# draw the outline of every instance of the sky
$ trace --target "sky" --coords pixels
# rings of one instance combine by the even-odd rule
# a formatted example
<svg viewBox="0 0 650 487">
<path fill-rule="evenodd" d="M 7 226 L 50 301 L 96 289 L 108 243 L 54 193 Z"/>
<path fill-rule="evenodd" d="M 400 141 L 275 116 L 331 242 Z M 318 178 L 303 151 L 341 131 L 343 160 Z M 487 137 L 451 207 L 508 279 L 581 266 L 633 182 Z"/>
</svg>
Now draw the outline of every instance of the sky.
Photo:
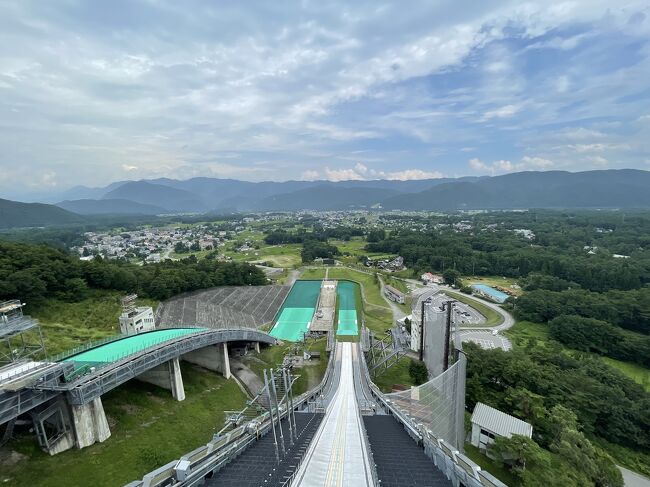
<svg viewBox="0 0 650 487">
<path fill-rule="evenodd" d="M 183 179 L 200 176 L 253 180 L 283 180 L 416 179 L 470 175 L 495 175 L 524 170 L 583 170 L 617 168 L 650 169 L 650 3 L 646 1 L 477 1 L 454 0 L 394 1 L 270 1 L 62 0 L 52 1 L 0 0 L 0 196 L 59 191 L 76 185 L 103 186 L 114 181 L 164 177 Z"/>
</svg>

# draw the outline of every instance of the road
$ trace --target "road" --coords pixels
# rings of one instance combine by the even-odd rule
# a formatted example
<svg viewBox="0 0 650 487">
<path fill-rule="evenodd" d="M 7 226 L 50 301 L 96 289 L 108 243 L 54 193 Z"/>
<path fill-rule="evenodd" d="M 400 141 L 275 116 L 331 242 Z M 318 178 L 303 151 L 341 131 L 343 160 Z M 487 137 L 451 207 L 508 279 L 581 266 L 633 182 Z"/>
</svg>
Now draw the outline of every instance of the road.
<svg viewBox="0 0 650 487">
<path fill-rule="evenodd" d="M 393 316 L 393 324 L 406 316 L 406 313 L 394 302 L 387 298 L 384 292 L 385 284 L 381 275 L 382 274 L 378 274 L 378 278 L 380 285 L 380 292 L 383 298 L 387 303 L 391 309 Z"/>
<path fill-rule="evenodd" d="M 301 274 L 301 270 L 293 270 L 289 271 L 288 276 L 285 282 L 285 285 L 292 286 Z"/>
<path fill-rule="evenodd" d="M 512 315 L 496 304 L 473 296 L 467 296 L 467 298 L 481 303 L 490 308 L 502 316 L 503 322 L 499 325 L 492 327 L 483 327 L 461 326 L 461 329 L 466 330 L 498 330 L 499 332 L 504 331 L 512 327 L 515 323 L 514 317 Z M 429 285 L 425 287 L 429 290 L 427 294 L 435 294 L 439 292 L 444 293 L 445 290 L 456 292 L 458 291 L 446 285 Z"/>
</svg>

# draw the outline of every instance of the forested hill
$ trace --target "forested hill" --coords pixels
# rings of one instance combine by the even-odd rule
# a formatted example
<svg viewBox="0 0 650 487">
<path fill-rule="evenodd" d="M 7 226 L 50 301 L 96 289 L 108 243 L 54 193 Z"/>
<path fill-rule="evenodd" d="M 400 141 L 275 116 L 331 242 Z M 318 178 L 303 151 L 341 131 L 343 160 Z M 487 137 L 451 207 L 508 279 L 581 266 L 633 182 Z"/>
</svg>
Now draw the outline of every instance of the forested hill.
<svg viewBox="0 0 650 487">
<path fill-rule="evenodd" d="M 223 263 L 207 257 L 199 262 L 192 258 L 140 266 L 126 262 L 106 261 L 99 258 L 88 262 L 80 261 L 77 257 L 44 245 L 38 245 L 4 242 L 0 241 L 0 267 L 3 271 L 3 278 L 0 282 L 0 301 L 7 299 L 21 299 L 32 305 L 37 305 L 44 299 L 52 298 L 67 301 L 82 300 L 90 289 L 104 289 L 121 291 L 125 293 L 137 293 L 141 296 L 162 300 L 179 293 L 223 285 L 261 285 L 267 282 L 262 271 L 246 263 Z"/>
<path fill-rule="evenodd" d="M 77 188 L 61 193 L 48 195 L 43 201 L 86 200 L 83 205 L 87 214 L 105 214 L 108 203 L 91 205 L 88 200 L 125 200 L 137 205 L 140 213 L 161 213 L 161 208 L 168 213 L 204 212 L 215 210 L 241 211 L 310 210 L 346 210 L 358 208 L 378 208 L 404 210 L 510 209 L 523 208 L 650 208 L 650 171 L 622 169 L 577 172 L 557 171 L 529 171 L 489 177 L 446 178 L 404 181 L 384 180 L 254 182 L 208 178 L 195 178 L 183 181 L 170 179 L 127 181 L 112 184 L 104 188 Z M 62 206 L 71 204 L 63 201 Z"/>
<path fill-rule="evenodd" d="M 421 210 L 541 208 L 650 208 L 650 172 L 637 170 L 604 170 L 573 173 L 562 171 L 532 172 L 523 172 L 482 179 L 472 182 L 451 182 L 439 185 L 418 193 L 397 195 L 384 200 L 381 205 L 386 209 Z"/>
<path fill-rule="evenodd" d="M 23 227 L 35 227 L 59 225 L 78 223 L 84 220 L 82 216 L 76 214 L 56 206 L 38 203 L 24 203 L 0 199 L 0 229 L 6 228 Z"/>
</svg>

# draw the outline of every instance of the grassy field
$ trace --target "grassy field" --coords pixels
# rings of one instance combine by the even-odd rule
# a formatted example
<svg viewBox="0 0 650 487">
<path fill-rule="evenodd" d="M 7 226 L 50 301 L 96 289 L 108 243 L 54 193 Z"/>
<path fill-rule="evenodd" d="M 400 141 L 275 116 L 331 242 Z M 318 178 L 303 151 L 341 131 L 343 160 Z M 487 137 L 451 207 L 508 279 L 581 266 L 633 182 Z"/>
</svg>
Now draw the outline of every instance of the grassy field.
<svg viewBox="0 0 650 487">
<path fill-rule="evenodd" d="M 118 320 L 121 310 L 120 298 L 124 295 L 120 293 L 112 291 L 92 291 L 86 299 L 75 303 L 71 303 L 55 300 L 48 300 L 42 305 L 35 309 L 28 309 L 29 313 L 40 321 L 42 325 L 44 340 L 48 354 L 53 355 L 70 349 L 88 342 L 100 339 L 120 333 Z M 158 303 L 152 300 L 138 299 L 138 305 L 156 307 Z"/>
<path fill-rule="evenodd" d="M 606 357 L 601 357 L 604 362 L 617 369 L 625 375 L 644 387 L 645 390 L 650 393 L 650 369 L 646 368 L 641 365 L 622 361 Z"/>
<path fill-rule="evenodd" d="M 50 456 L 39 449 L 35 437 L 30 434 L 14 440 L 6 447 L 16 452 L 20 460 L 13 464 L 3 463 L 0 475 L 0 483 L 7 485 L 20 485 L 38 487 L 48 487 L 92 485 L 96 487 L 110 487 L 127 483 L 209 441 L 213 433 L 224 425 L 224 410 L 235 410 L 244 407 L 246 397 L 234 381 L 225 379 L 218 374 L 181 362 L 186 395 L 185 401 L 179 402 L 173 399 L 169 391 L 136 381 L 130 381 L 103 396 L 103 402 L 112 434 L 108 440 L 81 450 L 73 449 L 55 456 Z"/>
<path fill-rule="evenodd" d="M 408 357 L 400 357 L 399 362 L 386 370 L 379 373 L 373 380 L 376 385 L 384 392 L 390 393 L 392 391 L 393 385 L 397 384 L 405 386 L 411 386 L 415 384 L 409 373 L 409 366 L 412 360 Z"/>
<path fill-rule="evenodd" d="M 365 303 L 386 308 L 387 308 L 387 305 L 380 293 L 380 287 L 377 279 L 374 275 L 346 268 L 331 268 L 329 271 L 329 277 L 336 279 L 346 279 L 358 282 L 362 285 L 362 291 Z"/>
<path fill-rule="evenodd" d="M 469 443 L 465 443 L 465 454 L 483 469 L 489 472 L 503 482 L 512 487 L 516 487 L 519 483 L 508 469 L 504 468 L 501 464 L 496 462 L 485 455 L 476 447 Z"/>
<path fill-rule="evenodd" d="M 551 340 L 547 326 L 543 324 L 521 321 L 516 323 L 513 327 L 504 333 L 512 340 L 514 345 L 519 347 L 538 346 L 544 347 Z M 650 392 L 650 370 L 638 364 L 618 360 L 607 357 L 599 356 L 594 354 L 594 356 L 600 358 L 602 361 L 618 370 L 629 378 L 643 386 L 646 391 Z M 566 348 L 567 353 L 575 353 L 568 348 Z"/>
<path fill-rule="evenodd" d="M 294 373 L 300 375 L 295 385 L 294 391 L 296 395 L 301 394 L 312 388 L 317 386 L 321 381 L 327 367 L 326 338 L 308 340 L 307 345 L 307 350 L 321 352 L 321 360 L 304 367 L 294 369 Z M 263 370 L 277 367 L 282 364 L 284 356 L 293 350 L 297 350 L 300 355 L 302 348 L 300 343 L 297 344 L 286 342 L 282 345 L 277 345 L 263 348 L 259 355 L 251 355 L 243 358 L 246 364 L 258 377 L 263 378 Z"/>
<path fill-rule="evenodd" d="M 323 266 L 322 268 L 308 268 L 303 271 L 300 276 L 300 279 L 325 279 L 326 270 Z"/>
<path fill-rule="evenodd" d="M 271 246 L 266 246 L 262 243 L 259 249 L 243 252 L 226 251 L 225 255 L 231 257 L 233 261 L 241 262 L 245 261 L 250 262 L 272 262 L 274 267 L 298 267 L 301 263 L 301 259 L 300 254 L 302 246 L 299 244 L 290 244 Z"/>
<path fill-rule="evenodd" d="M 361 284 L 363 300 L 363 307 L 366 326 L 371 330 L 377 333 L 383 333 L 393 325 L 393 317 L 392 312 L 381 295 L 379 284 L 374 275 L 346 268 L 331 268 L 329 272 L 329 277 L 339 279 L 346 279 L 355 281 Z"/>
<path fill-rule="evenodd" d="M 464 294 L 449 291 L 445 289 L 443 292 L 453 298 L 472 307 L 482 314 L 486 318 L 486 322 L 482 325 L 471 325 L 474 326 L 481 326 L 490 327 L 500 325 L 503 321 L 503 317 L 498 313 L 483 303 Z"/>
</svg>

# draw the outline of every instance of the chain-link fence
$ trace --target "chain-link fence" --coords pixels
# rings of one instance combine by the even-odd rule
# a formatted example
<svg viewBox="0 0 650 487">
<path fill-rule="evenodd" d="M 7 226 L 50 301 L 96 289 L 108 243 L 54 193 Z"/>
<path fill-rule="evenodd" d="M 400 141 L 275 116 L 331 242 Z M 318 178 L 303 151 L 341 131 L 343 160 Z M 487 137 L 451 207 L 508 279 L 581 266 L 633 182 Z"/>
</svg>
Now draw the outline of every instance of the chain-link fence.
<svg viewBox="0 0 650 487">
<path fill-rule="evenodd" d="M 437 437 L 445 440 L 461 451 L 464 443 L 464 402 L 465 388 L 466 358 L 463 353 L 459 353 L 459 358 L 449 369 L 438 376 L 423 384 L 406 391 L 397 392 L 385 395 L 386 399 L 410 419 Z"/>
</svg>

